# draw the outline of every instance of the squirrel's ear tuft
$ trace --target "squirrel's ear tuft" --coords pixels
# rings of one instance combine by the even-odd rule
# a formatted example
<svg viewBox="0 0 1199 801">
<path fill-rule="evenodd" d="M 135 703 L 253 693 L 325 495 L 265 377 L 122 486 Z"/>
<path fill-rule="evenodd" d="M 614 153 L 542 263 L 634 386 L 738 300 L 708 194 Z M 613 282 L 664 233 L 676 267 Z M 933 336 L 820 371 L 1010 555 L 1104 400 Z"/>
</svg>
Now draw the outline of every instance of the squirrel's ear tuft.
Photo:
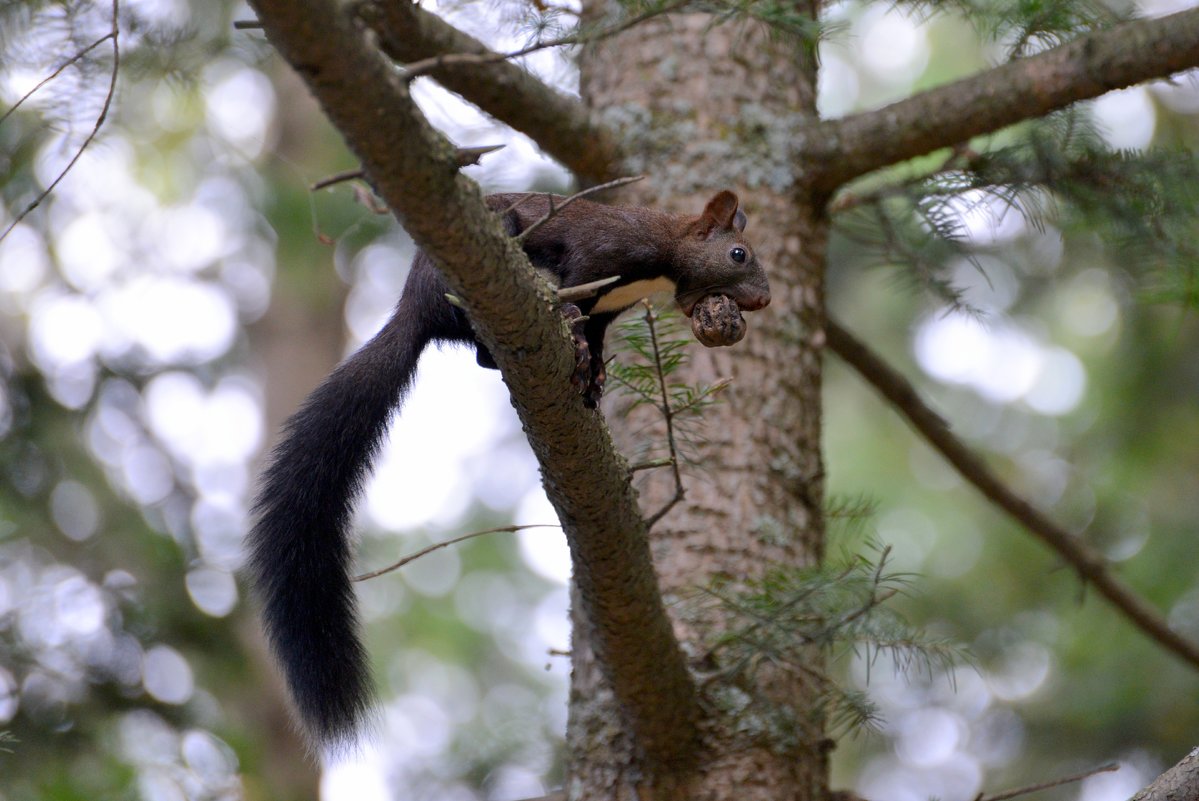
<svg viewBox="0 0 1199 801">
<path fill-rule="evenodd" d="M 722 190 L 711 198 L 699 218 L 697 230 L 702 237 L 706 237 L 716 230 L 741 230 L 744 226 L 744 215 L 739 212 L 739 201 L 736 194 L 728 190 Z M 738 228 L 737 222 L 741 223 Z"/>
</svg>

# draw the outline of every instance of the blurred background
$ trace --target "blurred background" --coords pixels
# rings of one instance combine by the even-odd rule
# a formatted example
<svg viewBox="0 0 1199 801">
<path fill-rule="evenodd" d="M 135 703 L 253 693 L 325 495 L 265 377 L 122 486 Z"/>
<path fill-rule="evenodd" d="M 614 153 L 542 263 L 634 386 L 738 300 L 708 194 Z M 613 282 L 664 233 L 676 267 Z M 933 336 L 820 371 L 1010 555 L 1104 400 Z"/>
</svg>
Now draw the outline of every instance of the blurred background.
<svg viewBox="0 0 1199 801">
<path fill-rule="evenodd" d="M 337 360 L 366 340 L 391 312 L 414 249 L 408 237 L 348 182 L 312 192 L 311 183 L 357 164 L 259 31 L 233 29 L 254 14 L 238 2 L 127 0 L 121 6 L 121 67 L 105 125 L 48 199 L 0 242 L 0 799 L 288 799 L 522 799 L 559 785 L 569 666 L 565 546 L 556 528 L 494 534 L 439 552 L 359 587 L 383 703 L 374 740 L 359 753 L 305 765 L 237 572 L 257 468 L 279 425 Z M 920 288 L 859 217 L 840 217 L 831 250 L 828 304 L 839 320 L 883 352 L 1020 493 L 1091 540 L 1186 635 L 1199 640 L 1199 328 L 1192 310 L 1199 291 L 1111 246 L 1103 223 L 1075 213 L 1031 215 L 964 192 L 943 210 L 956 227 L 957 247 L 928 252 L 952 285 L 952 298 Z M 870 499 L 872 537 L 892 546 L 893 566 L 916 575 L 902 611 L 933 634 L 961 644 L 972 657 L 951 673 L 904 671 L 847 654 L 833 669 L 871 694 L 883 714 L 878 730 L 845 737 L 834 755 L 835 782 L 875 801 L 956 800 L 1117 760 L 1123 768 L 1055 792 L 1056 798 L 1123 800 L 1196 744 L 1198 676 L 1133 630 L 1027 534 L 980 499 L 863 384 L 831 356 L 825 394 L 830 495 Z M 475 368 L 473 352 L 429 352 L 360 509 L 360 567 L 372 570 L 449 536 L 496 526 L 556 522 L 498 373 Z M 53 73 L 110 30 L 112 8 L 103 2 L 0 2 L 0 104 L 7 110 L 51 75 L 0 127 L 0 227 L 5 228 L 66 166 L 95 127 L 110 86 L 111 42 Z M 829 3 L 819 104 L 827 117 L 873 107 L 995 64 L 1009 49 L 951 13 L 931 14 L 880 3 Z M 1199 131 L 1199 83 L 1189 74 L 1087 102 L 1077 116 L 1111 150 L 1192 149 Z M 421 78 L 414 87 L 429 117 L 459 145 L 506 144 L 468 172 L 488 190 L 571 190 L 571 178 L 527 140 Z M 498 50 L 527 43 L 531 2 L 441 3 L 437 12 Z M 568 93 L 578 84 L 570 53 L 541 52 L 525 59 L 533 72 Z M 1168 0 L 1147 0 L 1138 11 L 1159 15 L 1183 7 Z"/>
</svg>

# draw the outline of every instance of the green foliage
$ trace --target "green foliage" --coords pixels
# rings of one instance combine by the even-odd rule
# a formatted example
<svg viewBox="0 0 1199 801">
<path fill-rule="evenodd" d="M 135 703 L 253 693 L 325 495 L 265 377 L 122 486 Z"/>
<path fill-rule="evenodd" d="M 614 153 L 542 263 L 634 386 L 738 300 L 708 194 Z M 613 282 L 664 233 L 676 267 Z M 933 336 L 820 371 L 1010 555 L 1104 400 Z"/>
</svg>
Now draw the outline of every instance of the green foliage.
<svg viewBox="0 0 1199 801">
<path fill-rule="evenodd" d="M 774 569 L 760 580 L 734 585 L 726 583 L 703 588 L 702 596 L 720 605 L 730 622 L 708 655 L 719 666 L 715 674 L 740 688 L 756 684 L 736 679 L 750 676 L 763 665 L 778 666 L 814 685 L 821 703 L 818 713 L 834 736 L 876 726 L 880 715 L 867 693 L 836 681 L 816 666 L 815 651 L 834 663 L 852 654 L 863 659 L 869 671 L 881 657 L 888 657 L 897 672 L 949 672 L 964 659 L 962 652 L 946 640 L 925 636 L 885 602 L 909 588 L 913 577 L 889 568 L 890 548 L 878 545 L 868 531 L 876 503 L 861 495 L 833 497 L 825 509 L 828 526 L 843 549 L 839 556 L 810 567 Z M 671 378 L 686 361 L 691 336 L 680 313 L 661 311 L 646 301 L 645 312 L 618 323 L 620 357 L 608 367 L 614 383 L 632 397 L 632 407 L 651 404 L 668 420 L 667 442 L 658 446 L 687 456 L 701 436 L 702 411 L 717 401 L 722 384 L 692 387 Z M 726 683 L 714 691 L 716 702 L 735 714 L 749 730 L 770 731 L 776 736 L 805 725 L 782 706 L 760 703 Z M 777 536 L 777 525 L 761 522 L 762 536 Z"/>
<path fill-rule="evenodd" d="M 987 39 L 1003 43 L 1010 58 L 1022 57 L 1060 44 L 1088 32 L 1108 27 L 1126 17 L 1099 0 L 915 0 L 906 3 L 901 1 L 895 5 L 911 7 L 924 14 L 953 13 L 967 20 Z"/>
<path fill-rule="evenodd" d="M 703 5 L 716 7 L 704 9 L 713 13 L 716 24 L 738 19 L 750 19 L 768 25 L 775 33 L 793 37 L 799 42 L 812 46 L 830 31 L 813 16 L 808 6 L 784 0 L 725 0 L 712 4 L 707 3 Z"/>
<path fill-rule="evenodd" d="M 1012 134 L 1008 142 L 981 153 L 963 148 L 954 151 L 930 171 L 889 180 L 878 187 L 842 198 L 843 213 L 836 220 L 836 231 L 864 248 L 865 265 L 893 267 L 899 281 L 924 289 L 954 309 L 968 309 L 948 272 L 953 263 L 986 252 L 990 246 L 972 241 L 964 220 L 978 214 L 998 222 L 1008 213 L 1020 214 L 1029 228 L 1042 231 L 1051 223 L 1064 233 L 1097 234 L 1118 262 L 1136 267 L 1136 277 L 1149 300 L 1194 306 L 1199 304 L 1199 252 L 1193 244 L 1199 212 L 1199 159 L 1192 151 L 1157 147 L 1141 152 L 1114 151 L 1106 146 L 1084 116 L 1072 109 L 1029 123 Z"/>
<path fill-rule="evenodd" d="M 1065 233 L 1091 231 L 1099 234 L 1117 262 L 1136 267 L 1148 299 L 1199 307 L 1199 252 L 1194 245 L 1199 215 L 1199 158 L 1191 151 L 1158 147 L 1141 152 L 1113 151 L 1105 147 L 1096 134 L 1073 113 L 1061 113 L 1030 124 L 1018 142 L 979 157 L 972 169 L 973 184 L 1036 220 L 1041 212 L 1034 203 L 1047 192 L 1060 208 L 1056 221 Z"/>
<path fill-rule="evenodd" d="M 882 657 L 887 657 L 896 671 L 906 675 L 919 670 L 930 676 L 941 670 L 951 675 L 955 667 L 966 660 L 963 652 L 949 641 L 924 634 L 887 603 L 895 596 L 910 591 L 914 576 L 890 568 L 890 549 L 868 537 L 862 553 L 846 539 L 846 549 L 838 556 L 811 567 L 777 568 L 761 579 L 734 585 L 728 584 L 706 587 L 702 593 L 719 604 L 729 618 L 728 630 L 715 643 L 709 656 L 718 664 L 722 676 L 751 676 L 763 666 L 779 667 L 814 687 L 821 700 L 821 713 L 831 734 L 836 736 L 876 727 L 881 717 L 867 692 L 843 685 L 818 668 L 817 652 L 830 664 L 854 655 L 865 663 L 868 674 Z M 860 498 L 833 500 L 828 509 L 830 524 L 860 533 L 874 505 Z"/>
<path fill-rule="evenodd" d="M 673 378 L 689 358 L 688 351 L 694 340 L 685 317 L 675 309 L 658 307 L 646 300 L 643 314 L 630 316 L 616 323 L 615 351 L 621 355 L 608 364 L 608 375 L 613 385 L 628 394 L 632 401 L 630 409 L 645 405 L 653 406 L 670 418 L 674 436 L 673 443 L 682 461 L 697 464 L 693 457 L 696 444 L 703 442 L 702 419 L 704 411 L 718 400 L 718 395 L 728 384 L 722 381 L 711 384 L 688 385 Z M 654 458 L 672 443 L 646 443 L 645 451 L 637 455 L 641 459 Z"/>
<path fill-rule="evenodd" d="M 954 191 L 944 179 L 931 178 L 918 187 L 896 188 L 890 197 L 880 194 L 869 202 L 836 219 L 836 232 L 863 248 L 863 266 L 892 269 L 894 278 L 901 283 L 927 291 L 953 308 L 964 308 L 964 302 L 947 269 L 955 257 L 968 257 L 971 252 L 960 214 L 952 206 Z"/>
</svg>

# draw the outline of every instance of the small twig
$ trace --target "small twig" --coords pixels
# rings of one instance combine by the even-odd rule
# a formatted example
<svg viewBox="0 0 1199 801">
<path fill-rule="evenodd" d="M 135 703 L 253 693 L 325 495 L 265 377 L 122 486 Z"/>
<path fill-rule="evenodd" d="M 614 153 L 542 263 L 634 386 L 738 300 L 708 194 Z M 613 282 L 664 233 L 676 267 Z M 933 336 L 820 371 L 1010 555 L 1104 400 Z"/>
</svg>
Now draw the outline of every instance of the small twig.
<svg viewBox="0 0 1199 801">
<path fill-rule="evenodd" d="M 924 403 L 911 383 L 845 329 L 829 318 L 825 327 L 828 347 L 854 369 L 892 405 L 930 445 L 940 452 L 964 479 L 1072 566 L 1084 582 L 1089 582 L 1138 629 L 1194 667 L 1199 668 L 1199 646 L 1172 630 L 1158 611 L 1110 572 L 1105 559 L 1082 540 L 1057 524 L 1000 481 L 983 460 L 950 431 L 946 422 Z"/>
<path fill-rule="evenodd" d="M 488 52 L 472 53 L 451 53 L 434 56 L 404 65 L 404 79 L 409 81 L 443 67 L 457 65 L 487 65 L 521 57 L 542 50 L 562 46 L 579 44 L 596 41 L 616 35 L 651 18 L 677 10 L 692 0 L 676 0 L 661 7 L 648 10 L 608 28 L 575 34 L 535 43 L 514 51 L 503 53 Z"/>
<path fill-rule="evenodd" d="M 317 181 L 310 186 L 310 191 L 317 191 L 339 183 L 357 179 L 365 179 L 366 175 L 365 171 L 361 168 L 339 172 Z"/>
<path fill-rule="evenodd" d="M 468 166 L 477 165 L 483 156 L 504 148 L 505 144 L 499 144 L 495 145 L 490 145 L 463 147 L 457 147 L 455 153 L 457 165 L 460 168 Z"/>
<path fill-rule="evenodd" d="M 991 795 L 978 794 L 973 801 L 1006 801 L 1010 799 L 1066 784 L 1076 782 L 1100 773 L 1116 771 L 1121 766 L 1117 763 L 1109 763 L 1084 772 L 1044 782 L 1006 791 Z"/>
<path fill-rule="evenodd" d="M 571 195 L 555 206 L 553 196 L 549 194 L 550 206 L 549 211 L 514 237 L 518 242 L 522 242 L 535 230 L 575 201 L 586 196 L 608 189 L 626 185 L 644 179 L 644 175 L 620 178 L 591 187 Z M 512 205 L 509 210 L 534 195 L 530 194 Z"/>
<path fill-rule="evenodd" d="M 356 183 L 352 188 L 353 195 L 356 202 L 363 206 L 376 215 L 390 215 L 390 208 L 374 192 L 369 186 L 363 186 Z"/>
<path fill-rule="evenodd" d="M 665 457 L 663 458 L 644 461 L 630 466 L 629 471 L 633 473 L 644 470 L 675 465 L 675 460 L 671 458 Z"/>
<path fill-rule="evenodd" d="M 380 576 L 398 569 L 415 560 L 442 548 L 488 534 L 507 532 L 518 532 L 526 529 L 537 528 L 551 528 L 560 527 L 559 524 L 528 524 L 526 525 L 514 525 L 473 532 L 433 544 L 413 553 L 386 567 L 355 576 L 352 581 L 364 581 Z"/>
<path fill-rule="evenodd" d="M 258 20 L 235 20 L 232 27 L 236 30 L 260 30 L 264 28 L 264 26 L 262 22 Z"/>
<path fill-rule="evenodd" d="M 872 594 L 859 608 L 854 610 L 841 619 L 837 624 L 838 628 L 842 627 L 857 620 L 888 601 L 900 592 L 900 589 L 892 587 L 881 593 Z"/>
<path fill-rule="evenodd" d="M 599 289 L 621 280 L 620 274 L 590 282 L 569 287 L 558 288 L 557 292 L 559 299 L 564 302 L 571 302 L 592 297 L 598 293 Z"/>
<path fill-rule="evenodd" d="M 91 51 L 115 36 L 111 31 L 95 41 L 87 47 L 63 63 L 50 74 L 27 92 L 11 107 L 0 116 L 0 125 L 25 102 L 44 86 L 53 80 L 69 67 L 81 60 Z"/>
<path fill-rule="evenodd" d="M 115 93 L 120 61 L 119 34 L 119 0 L 112 0 L 112 25 L 109 33 L 95 44 L 110 39 L 112 40 L 113 62 L 109 85 L 101 111 L 92 129 L 69 162 L 55 178 L 13 221 L 0 236 L 0 242 L 52 193 L 56 187 L 81 157 L 83 153 L 96 137 L 106 118 Z"/>
<path fill-rule="evenodd" d="M 652 304 L 647 300 L 641 300 L 646 310 L 645 317 L 650 336 L 662 402 L 661 408 L 666 428 L 666 435 L 675 486 L 674 496 L 660 509 L 646 521 L 646 528 L 650 528 L 686 496 L 682 481 L 674 433 L 673 421 L 675 413 L 671 406 L 665 378 L 665 371 L 662 363 Z"/>
<path fill-rule="evenodd" d="M 500 212 L 500 216 L 503 217 L 518 208 L 532 198 L 538 195 L 535 193 L 527 193 L 522 195 L 516 200 Z"/>
<path fill-rule="evenodd" d="M 459 168 L 478 164 L 482 156 L 503 149 L 505 144 L 465 147 L 460 147 L 455 150 L 456 161 Z M 365 169 L 359 168 L 337 172 L 310 185 L 310 191 L 317 191 L 344 182 L 358 179 L 367 180 Z"/>
</svg>

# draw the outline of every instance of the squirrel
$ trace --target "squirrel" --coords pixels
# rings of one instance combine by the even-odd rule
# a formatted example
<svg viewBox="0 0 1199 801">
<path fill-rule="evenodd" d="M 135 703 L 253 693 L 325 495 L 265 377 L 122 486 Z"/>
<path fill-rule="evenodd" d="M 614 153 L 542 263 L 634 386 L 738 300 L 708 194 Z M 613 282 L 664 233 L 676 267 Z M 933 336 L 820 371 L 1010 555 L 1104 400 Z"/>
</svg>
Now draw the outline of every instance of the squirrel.
<svg viewBox="0 0 1199 801">
<path fill-rule="evenodd" d="M 393 316 L 372 339 L 336 368 L 287 422 L 263 472 L 248 541 L 247 568 L 260 601 L 267 639 L 282 669 L 301 725 L 314 746 L 341 746 L 353 743 L 374 699 L 366 653 L 361 641 L 351 575 L 351 524 L 353 508 L 393 415 L 407 393 L 423 350 L 432 342 L 473 343 L 479 365 L 496 369 L 494 358 L 476 338 L 466 314 L 447 297 L 448 287 L 428 256 L 418 250 Z M 760 310 L 771 301 L 767 279 L 743 233 L 747 220 L 734 193 L 724 190 L 713 196 L 698 216 L 678 215 L 647 208 L 609 206 L 579 199 L 556 210 L 521 242 L 532 265 L 561 289 L 619 276 L 592 296 L 562 307 L 575 333 L 577 368 L 575 378 L 587 406 L 596 407 L 604 383 L 603 334 L 616 316 L 649 294 L 668 290 L 688 318 L 701 299 L 723 294 L 744 311 Z M 487 206 L 501 215 L 506 233 L 515 237 L 563 201 L 543 194 L 499 194 L 486 197 Z"/>
</svg>

